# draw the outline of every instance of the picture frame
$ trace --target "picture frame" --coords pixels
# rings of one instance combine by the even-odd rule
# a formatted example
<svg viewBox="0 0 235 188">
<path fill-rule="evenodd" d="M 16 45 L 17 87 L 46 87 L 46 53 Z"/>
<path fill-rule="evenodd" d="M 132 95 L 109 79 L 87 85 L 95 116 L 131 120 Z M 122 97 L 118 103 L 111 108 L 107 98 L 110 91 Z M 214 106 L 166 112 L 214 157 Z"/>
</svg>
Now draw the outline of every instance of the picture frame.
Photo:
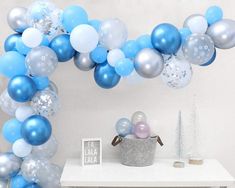
<svg viewBox="0 0 235 188">
<path fill-rule="evenodd" d="M 86 138 L 82 139 L 82 166 L 91 166 L 96 165 L 94 166 L 101 165 L 102 165 L 102 139 L 100 138 Z"/>
</svg>

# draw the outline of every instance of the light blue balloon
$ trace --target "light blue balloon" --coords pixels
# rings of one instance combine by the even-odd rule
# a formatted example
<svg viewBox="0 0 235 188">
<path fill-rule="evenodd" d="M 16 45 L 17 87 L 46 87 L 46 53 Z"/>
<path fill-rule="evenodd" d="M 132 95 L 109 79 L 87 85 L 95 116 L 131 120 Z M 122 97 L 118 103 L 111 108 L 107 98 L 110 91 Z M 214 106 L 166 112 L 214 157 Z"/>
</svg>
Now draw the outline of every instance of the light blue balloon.
<svg viewBox="0 0 235 188">
<path fill-rule="evenodd" d="M 13 143 L 17 140 L 22 138 L 21 133 L 21 129 L 22 123 L 20 122 L 16 119 L 11 119 L 4 123 L 2 130 L 3 137 L 8 141 L 8 142 Z"/>
<path fill-rule="evenodd" d="M 88 24 L 92 26 L 92 27 L 96 29 L 96 30 L 98 33 L 100 28 L 101 22 L 100 20 L 92 19 L 94 20 L 89 20 Z"/>
<path fill-rule="evenodd" d="M 56 54 L 58 58 L 59 62 L 65 62 L 69 60 L 74 56 L 76 52 L 73 48 L 70 42 L 70 36 L 66 34 L 61 34 L 63 35 L 59 35 L 52 40 L 49 46 Z"/>
<path fill-rule="evenodd" d="M 41 145 L 48 141 L 51 135 L 52 130 L 51 125 L 48 119 L 42 116 L 38 115 L 34 115 L 30 117 L 23 122 L 21 130 L 21 134 L 25 141 L 30 144 L 34 146 L 36 146 Z"/>
<path fill-rule="evenodd" d="M 117 134 L 123 137 L 128 136 L 126 135 L 132 134 L 133 126 L 130 120 L 126 118 L 122 118 L 118 120 L 115 126 Z"/>
<path fill-rule="evenodd" d="M 62 23 L 66 31 L 70 32 L 77 26 L 81 24 L 87 24 L 88 22 L 88 16 L 86 12 L 82 7 L 78 6 L 70 6 L 66 8 L 65 9 L 62 15 Z"/>
<path fill-rule="evenodd" d="M 147 34 L 145 35 L 143 35 L 138 38 L 137 37 L 137 42 L 140 48 L 140 50 L 144 49 L 145 48 L 153 48 L 153 46 L 151 42 L 151 36 Z"/>
<path fill-rule="evenodd" d="M 115 67 L 115 71 L 116 71 L 118 75 L 123 76 L 127 76 L 131 74 L 134 69 L 134 65 L 133 61 L 128 58 L 123 58 L 125 59 L 121 59 L 116 62 Z"/>
<path fill-rule="evenodd" d="M 179 30 L 180 36 L 181 34 L 181 40 L 183 44 L 185 41 L 186 41 L 187 37 L 191 35 L 192 33 L 189 28 L 183 28 Z"/>
<path fill-rule="evenodd" d="M 222 20 L 223 16 L 223 11 L 220 7 L 216 6 L 212 6 L 208 8 L 206 12 L 205 17 L 206 18 L 209 25 L 211 25 L 221 20 Z"/>
<path fill-rule="evenodd" d="M 23 188 L 42 188 L 42 187 L 35 183 L 32 183 L 27 185 Z"/>
<path fill-rule="evenodd" d="M 90 57 L 94 62 L 99 64 L 100 63 L 104 63 L 107 59 L 107 55 L 108 53 L 106 48 L 99 46 L 97 47 L 91 52 Z"/>
<path fill-rule="evenodd" d="M 43 39 L 40 45 L 41 46 L 49 46 L 50 42 L 47 36 L 45 35 L 44 34 Z"/>
<path fill-rule="evenodd" d="M 11 51 L 17 51 L 16 47 L 16 43 L 19 38 L 21 38 L 21 35 L 19 34 L 13 34 L 9 36 L 8 36 L 4 43 L 4 48 L 6 52 Z"/>
<path fill-rule="evenodd" d="M 166 23 L 164 23 L 155 27 L 153 31 L 152 30 L 151 39 L 152 43 L 155 49 L 164 54 L 174 54 L 177 52 L 181 45 L 181 36 L 178 30 L 174 25 Z"/>
<path fill-rule="evenodd" d="M 37 91 L 37 90 L 36 86 L 34 82 L 30 77 L 23 75 L 18 75 L 20 76 L 16 76 L 11 79 L 8 84 L 8 93 L 10 97 L 14 100 L 18 102 L 26 102 L 31 100 Z"/>
<path fill-rule="evenodd" d="M 10 52 L 6 52 L 3 56 L 0 57 L 0 73 L 9 78 L 13 77 L 17 75 L 22 75 L 26 74 L 27 70 L 26 66 L 25 65 L 25 57 L 19 53 L 15 51 L 8 51 Z"/>
<path fill-rule="evenodd" d="M 122 49 L 123 53 L 124 51 L 125 57 L 130 58 L 134 58 L 140 50 L 140 48 L 137 42 L 133 40 L 131 40 L 127 41 L 123 46 Z"/>
<path fill-rule="evenodd" d="M 16 48 L 19 53 L 23 55 L 27 55 L 30 51 L 32 49 L 28 47 L 23 43 L 22 38 L 19 38 L 16 43 Z"/>
<path fill-rule="evenodd" d="M 34 82 L 36 86 L 37 90 L 41 91 L 42 90 L 43 90 L 49 86 L 50 80 L 49 81 L 48 77 L 44 77 L 36 76 L 35 77 L 31 77 L 31 78 Z"/>
<path fill-rule="evenodd" d="M 98 64 L 95 69 L 94 74 L 94 78 L 97 84 L 101 87 L 105 89 L 110 89 L 114 87 L 118 84 L 120 80 L 120 76 L 116 73 L 115 69 L 112 67 L 107 63 L 101 63 L 103 64 Z"/>
<path fill-rule="evenodd" d="M 19 175 L 18 175 L 14 177 L 10 180 L 10 188 L 24 188 L 30 184 L 27 180 L 25 180 L 23 176 Z"/>
</svg>

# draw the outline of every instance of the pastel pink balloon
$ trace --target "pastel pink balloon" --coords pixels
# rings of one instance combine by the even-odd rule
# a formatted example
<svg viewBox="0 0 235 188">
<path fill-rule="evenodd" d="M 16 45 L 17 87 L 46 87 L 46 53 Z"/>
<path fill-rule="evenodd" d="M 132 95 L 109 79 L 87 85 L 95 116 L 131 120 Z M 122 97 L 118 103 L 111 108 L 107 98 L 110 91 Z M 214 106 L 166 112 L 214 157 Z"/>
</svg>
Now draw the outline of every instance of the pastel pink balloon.
<svg viewBox="0 0 235 188">
<path fill-rule="evenodd" d="M 139 138 L 143 138 L 141 139 L 148 138 L 150 135 L 150 128 L 148 124 L 146 123 L 140 122 L 135 125 L 134 126 L 133 132 L 136 137 Z"/>
</svg>

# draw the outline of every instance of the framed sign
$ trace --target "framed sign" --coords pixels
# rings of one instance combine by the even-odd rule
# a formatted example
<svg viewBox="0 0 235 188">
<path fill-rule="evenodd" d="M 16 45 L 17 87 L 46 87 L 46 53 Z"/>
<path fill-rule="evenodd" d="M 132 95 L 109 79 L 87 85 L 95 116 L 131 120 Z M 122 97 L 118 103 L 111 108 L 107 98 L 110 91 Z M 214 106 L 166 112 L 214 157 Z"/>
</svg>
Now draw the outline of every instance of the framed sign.
<svg viewBox="0 0 235 188">
<path fill-rule="evenodd" d="M 101 138 L 89 138 L 87 139 L 82 139 L 82 165 L 84 166 L 97 165 L 101 165 L 102 163 L 102 142 Z"/>
</svg>

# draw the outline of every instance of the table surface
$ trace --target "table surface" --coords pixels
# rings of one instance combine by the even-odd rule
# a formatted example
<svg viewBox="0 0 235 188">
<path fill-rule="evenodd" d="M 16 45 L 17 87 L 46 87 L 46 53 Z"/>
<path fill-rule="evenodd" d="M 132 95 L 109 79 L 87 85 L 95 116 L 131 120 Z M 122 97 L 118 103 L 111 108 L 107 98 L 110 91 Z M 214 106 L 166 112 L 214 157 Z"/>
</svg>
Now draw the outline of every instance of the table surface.
<svg viewBox="0 0 235 188">
<path fill-rule="evenodd" d="M 234 179 L 227 171 L 218 161 L 213 159 L 205 160 L 203 165 L 190 165 L 186 163 L 185 168 L 180 169 L 178 168 L 174 168 L 173 165 L 174 160 L 156 160 L 155 164 L 151 166 L 145 167 L 130 167 L 122 165 L 117 161 L 113 161 L 105 162 L 100 166 L 88 166 L 82 167 L 81 163 L 79 159 L 68 159 L 65 165 L 61 179 L 61 185 L 64 186 L 91 187 L 188 187 L 223 186 L 225 187 L 233 185 Z"/>
</svg>

